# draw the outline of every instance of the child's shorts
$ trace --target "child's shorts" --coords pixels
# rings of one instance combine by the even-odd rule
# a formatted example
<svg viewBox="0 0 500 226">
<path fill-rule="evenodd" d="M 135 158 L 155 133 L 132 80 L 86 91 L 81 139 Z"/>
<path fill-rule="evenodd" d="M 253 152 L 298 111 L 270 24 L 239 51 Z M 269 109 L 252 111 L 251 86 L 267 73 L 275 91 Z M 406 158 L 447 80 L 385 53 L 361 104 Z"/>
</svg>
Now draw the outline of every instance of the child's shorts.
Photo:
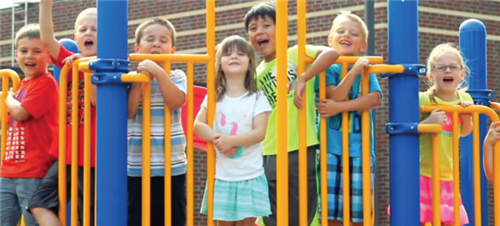
<svg viewBox="0 0 500 226">
<path fill-rule="evenodd" d="M 344 200 L 343 191 L 342 156 L 334 154 L 328 153 L 327 158 L 328 170 L 327 174 L 328 182 L 328 220 L 334 220 L 343 222 Z M 363 192 L 362 169 L 362 158 L 353 157 L 349 157 L 349 167 L 350 203 L 351 213 L 350 211 L 351 222 L 363 222 Z M 371 163 L 370 177 L 371 191 L 373 191 L 374 172 L 375 162 L 375 158 L 372 156 Z M 320 212 L 322 210 L 320 201 Z M 369 200 L 373 200 L 371 196 Z"/>
</svg>

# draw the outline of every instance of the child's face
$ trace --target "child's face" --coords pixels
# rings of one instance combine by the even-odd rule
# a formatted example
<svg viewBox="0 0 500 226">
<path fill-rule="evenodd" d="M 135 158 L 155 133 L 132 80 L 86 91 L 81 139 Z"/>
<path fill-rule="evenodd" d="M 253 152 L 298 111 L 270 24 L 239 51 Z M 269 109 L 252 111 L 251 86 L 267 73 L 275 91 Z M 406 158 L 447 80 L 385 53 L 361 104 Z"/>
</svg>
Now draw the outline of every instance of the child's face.
<svg viewBox="0 0 500 226">
<path fill-rule="evenodd" d="M 222 70 L 226 76 L 237 75 L 241 75 L 245 76 L 248 70 L 249 64 L 249 58 L 246 53 L 243 52 L 234 47 L 230 49 L 229 50 L 229 51 L 225 53 L 221 56 L 221 66 Z"/>
<path fill-rule="evenodd" d="M 50 56 L 43 42 L 38 38 L 30 38 L 26 37 L 22 38 L 18 41 L 15 56 L 18 63 L 25 76 L 30 78 L 38 76 L 47 73 L 47 67 L 50 62 Z"/>
<path fill-rule="evenodd" d="M 328 40 L 329 46 L 333 48 L 339 52 L 343 56 L 356 56 L 361 54 L 365 52 L 368 46 L 365 40 L 362 27 L 359 23 L 351 20 L 347 18 L 339 18 L 339 20 L 329 36 L 328 35 Z"/>
<path fill-rule="evenodd" d="M 430 80 L 433 81 L 437 91 L 442 92 L 450 93 L 456 91 L 460 83 L 465 75 L 465 71 L 462 64 L 460 58 L 456 54 L 452 53 L 443 53 L 435 58 L 434 63 L 428 75 Z"/>
<path fill-rule="evenodd" d="M 78 46 L 80 52 L 82 56 L 87 57 L 95 56 L 97 52 L 97 19 L 95 15 L 84 15 L 78 18 L 74 39 Z"/>
<path fill-rule="evenodd" d="M 135 52 L 139 53 L 150 54 L 171 54 L 175 53 L 176 49 L 172 44 L 172 34 L 170 30 L 166 27 L 162 25 L 158 24 L 152 24 L 145 28 L 142 33 L 139 44 L 135 44 Z"/>
<path fill-rule="evenodd" d="M 270 61 L 276 58 L 275 47 L 276 49 L 276 33 L 275 35 L 276 30 L 275 23 L 269 16 L 265 16 L 264 18 L 260 17 L 249 22 L 248 31 L 249 40 L 252 46 L 263 55 L 266 62 Z"/>
</svg>

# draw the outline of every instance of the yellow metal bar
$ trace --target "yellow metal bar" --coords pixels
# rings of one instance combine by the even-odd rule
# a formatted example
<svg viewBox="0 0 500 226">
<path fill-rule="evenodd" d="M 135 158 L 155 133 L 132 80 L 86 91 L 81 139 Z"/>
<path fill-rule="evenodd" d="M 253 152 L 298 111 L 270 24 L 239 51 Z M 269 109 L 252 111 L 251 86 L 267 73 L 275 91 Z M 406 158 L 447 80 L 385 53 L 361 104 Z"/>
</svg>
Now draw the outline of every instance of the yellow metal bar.
<svg viewBox="0 0 500 226">
<path fill-rule="evenodd" d="M 122 74 L 121 78 L 122 82 L 133 82 L 146 83 L 151 81 L 150 77 L 148 75 L 144 74 Z"/>
<path fill-rule="evenodd" d="M 438 108 L 445 112 L 449 114 L 456 112 L 460 114 L 471 114 L 475 113 L 484 114 L 488 116 L 492 121 L 498 121 L 500 117 L 496 114 L 494 110 L 490 108 L 485 106 L 477 105 L 470 106 L 465 108 L 457 105 L 456 106 L 448 105 L 427 105 L 420 108 L 421 112 L 429 113 Z"/>
<path fill-rule="evenodd" d="M 362 116 L 361 118 L 362 122 L 362 163 L 363 191 L 363 222 L 364 226 L 370 226 L 371 224 L 371 186 L 371 141 L 370 118 L 370 110 L 366 110 L 361 112 Z M 361 89 L 362 95 L 367 95 L 369 92 L 369 79 L 368 75 L 367 70 L 363 70 L 361 74 Z"/>
<path fill-rule="evenodd" d="M 84 185 L 83 206 L 83 226 L 90 226 L 91 224 L 90 220 L 93 220 L 89 217 L 91 216 L 90 211 L 91 187 L 90 189 L 91 181 L 91 169 L 90 171 L 91 163 L 91 153 L 90 147 L 91 141 L 90 137 L 91 135 L 90 131 L 91 125 L 91 92 L 92 88 L 91 79 L 91 73 L 85 73 L 84 76 L 84 176 L 84 180 L 83 187 Z"/>
<path fill-rule="evenodd" d="M 327 157 L 327 133 L 326 118 L 322 117 L 320 119 L 320 154 L 321 184 L 320 182 L 321 188 L 321 200 L 321 225 L 328 225 L 328 178 L 327 174 L 328 170 Z M 320 91 L 319 96 L 321 100 L 326 98 L 326 72 L 321 72 L 319 77 Z"/>
<path fill-rule="evenodd" d="M 171 110 L 165 103 L 164 108 L 164 152 L 164 203 L 165 207 L 164 210 L 165 214 L 164 221 L 165 226 L 171 225 L 171 221 L 172 217 L 171 215 L 172 211 L 171 212 L 172 207 L 171 202 L 171 178 L 172 174 L 171 165 L 171 154 L 172 150 L 171 139 L 171 121 L 172 123 L 171 114 Z M 168 73 L 166 74 L 170 76 L 171 70 L 171 66 L 170 62 L 166 62 L 164 66 L 164 70 Z"/>
<path fill-rule="evenodd" d="M 490 106 L 489 107 L 500 112 L 500 103 L 494 102 L 490 102 Z"/>
<path fill-rule="evenodd" d="M 79 73 L 76 62 L 73 62 L 72 67 L 72 75 L 71 88 L 72 106 L 71 110 L 72 124 L 72 137 L 71 171 L 71 226 L 78 226 L 78 164 L 78 143 L 79 109 L 79 86 L 80 84 Z"/>
<path fill-rule="evenodd" d="M 442 126 L 435 124 L 419 124 L 418 127 L 418 132 L 421 133 L 441 133 L 442 131 Z"/>
<path fill-rule="evenodd" d="M 299 161 L 299 179 L 298 177 L 299 185 L 299 225 L 307 225 L 308 221 L 308 212 L 307 208 L 308 204 L 307 197 L 308 190 L 307 171 L 307 132 L 307 119 L 306 121 L 307 113 L 307 93 L 305 90 L 302 98 L 302 107 L 299 111 Z M 297 0 L 297 24 L 298 46 L 298 72 L 299 78 L 304 73 L 306 66 L 304 61 L 306 40 L 306 0 Z M 320 89 L 325 89 L 325 86 L 320 85 Z M 307 84 L 305 89 L 307 91 Z"/>
<path fill-rule="evenodd" d="M 215 30 L 215 1 L 209 0 L 211 1 L 206 1 L 206 17 L 207 39 L 206 45 L 209 58 L 207 65 L 207 93 L 208 97 L 207 120 L 209 126 L 213 128 L 213 123 L 215 115 L 215 37 L 216 39 Z M 208 195 L 207 200 L 207 220 L 208 226 L 214 226 L 213 215 L 213 205 L 215 174 L 215 151 L 212 143 L 207 143 L 207 191 Z"/>
<path fill-rule="evenodd" d="M 64 65 L 61 69 L 59 83 L 60 83 L 59 90 L 59 143 L 58 166 L 58 177 L 59 203 L 60 203 L 58 215 L 62 226 L 67 226 L 67 181 L 66 158 L 66 145 L 67 107 L 68 95 L 67 91 L 68 85 L 67 79 L 69 72 L 70 66 Z"/>
<path fill-rule="evenodd" d="M 343 146 L 342 155 L 342 159 L 343 189 L 343 193 L 344 197 L 350 197 L 350 172 L 349 165 L 350 167 L 349 154 L 349 112 L 342 112 L 342 148 Z M 343 211 L 343 220 L 344 218 L 343 225 L 346 226 L 350 226 L 350 211 Z M 342 63 L 341 74 L 342 81 L 346 77 L 348 70 L 348 66 L 349 66 L 347 62 Z M 345 198 L 343 204 L 345 205 L 343 206 L 344 210 L 350 210 L 350 198 Z M 349 100 L 348 96 L 345 100 Z"/>
<path fill-rule="evenodd" d="M 190 54 L 130 54 L 129 57 L 130 61 L 142 61 L 148 59 L 157 62 L 167 62 L 165 61 L 174 62 L 182 62 L 203 63 L 208 63 L 210 60 L 210 55 Z M 207 10 L 207 17 L 209 16 L 208 13 L 209 13 Z M 208 26 L 207 29 L 209 29 Z M 215 21 L 214 24 L 215 26 Z"/>
<path fill-rule="evenodd" d="M 459 118 L 458 112 L 454 111 L 452 115 L 453 125 L 453 185 L 454 207 L 454 221 L 456 226 L 460 226 L 460 175 L 460 170 L 459 166 L 460 162 L 460 155 L 459 150 L 460 152 L 459 140 L 460 134 L 458 116 Z"/>
<path fill-rule="evenodd" d="M 0 75 L 2 79 L 2 84 L 1 107 L 0 106 L 1 113 L 1 150 L 1 154 L 0 165 L 1 165 L 5 156 L 7 138 L 8 134 L 7 130 L 8 128 L 7 124 L 8 112 L 5 102 L 8 94 L 9 88 L 9 77 L 12 82 L 13 86 L 13 91 L 16 93 L 20 85 L 20 78 L 18 74 L 14 71 L 10 69 L 0 69 Z"/>
<path fill-rule="evenodd" d="M 493 183 L 494 181 L 494 214 L 495 218 L 494 220 L 495 226 L 500 226 L 500 172 L 500 142 L 496 142 L 494 148 L 494 172 L 495 172 L 493 176 L 494 178 Z"/>
<path fill-rule="evenodd" d="M 474 187 L 474 202 L 475 226 L 482 226 L 481 197 L 481 176 L 480 172 L 481 170 L 480 147 L 480 130 L 479 113 L 473 113 L 473 165 Z"/>
<path fill-rule="evenodd" d="M 288 119 L 287 108 L 287 91 L 288 81 L 287 76 L 277 76 L 277 113 L 279 116 L 277 122 L 277 128 L 279 128 L 277 136 L 277 217 L 277 225 L 288 225 L 288 191 L 289 180 L 288 177 L 288 138 L 288 127 L 287 123 Z M 279 75 L 287 75 L 287 59 L 288 37 L 288 2 L 284 0 L 278 0 L 276 3 L 277 10 L 276 17 L 277 40 L 279 40 L 276 45 L 277 73 Z"/>
<path fill-rule="evenodd" d="M 194 225 L 194 163 L 194 149 L 193 145 L 194 139 L 193 135 L 194 133 L 193 123 L 194 111 L 194 90 L 193 86 L 194 82 L 194 63 L 187 63 L 187 85 L 188 83 L 187 90 L 187 129 L 186 133 L 187 139 L 187 159 L 188 159 L 186 180 L 187 192 L 187 225 Z"/>
<path fill-rule="evenodd" d="M 405 69 L 404 66 L 400 65 L 371 65 L 368 70 L 368 74 L 377 73 L 403 73 Z"/>
<path fill-rule="evenodd" d="M 151 98 L 151 83 L 143 83 L 142 88 L 143 123 L 142 128 L 143 132 L 142 151 L 142 195 L 142 225 L 150 225 L 151 193 Z"/>
</svg>

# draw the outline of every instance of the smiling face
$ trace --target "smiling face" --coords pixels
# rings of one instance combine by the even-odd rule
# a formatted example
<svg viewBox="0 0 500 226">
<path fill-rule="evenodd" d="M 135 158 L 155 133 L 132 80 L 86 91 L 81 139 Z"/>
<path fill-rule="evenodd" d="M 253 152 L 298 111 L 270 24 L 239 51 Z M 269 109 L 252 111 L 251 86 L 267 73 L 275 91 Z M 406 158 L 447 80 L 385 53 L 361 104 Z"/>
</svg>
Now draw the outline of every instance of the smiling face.
<svg viewBox="0 0 500 226">
<path fill-rule="evenodd" d="M 248 32 L 249 40 L 252 46 L 259 52 L 263 55 L 266 62 L 273 61 L 276 57 L 276 28 L 274 20 L 270 17 L 266 15 L 267 16 L 259 17 L 255 18 L 250 21 L 248 27 Z"/>
<path fill-rule="evenodd" d="M 95 14 L 83 14 L 78 17 L 75 25 L 75 29 L 74 39 L 78 46 L 80 52 L 82 56 L 86 57 L 95 56 L 97 52 L 97 18 Z"/>
<path fill-rule="evenodd" d="M 455 53 L 449 52 L 445 52 L 436 56 L 431 64 L 430 72 L 428 75 L 429 80 L 433 82 L 437 92 L 444 93 L 451 93 L 455 92 L 463 79 L 466 73 L 462 64 L 461 57 Z"/>
<path fill-rule="evenodd" d="M 328 36 L 328 40 L 329 46 L 333 48 L 339 52 L 343 56 L 355 56 L 360 55 L 365 52 L 368 46 L 366 42 L 366 35 L 361 24 L 346 17 L 342 16 L 335 19 L 334 23 L 332 27 L 330 35 Z"/>
<path fill-rule="evenodd" d="M 232 47 L 225 53 L 221 56 L 221 66 L 222 70 L 226 76 L 238 76 L 236 75 L 246 76 L 247 72 L 248 72 L 249 62 L 250 60 L 246 53 L 245 53 L 241 50 L 235 47 Z"/>
<path fill-rule="evenodd" d="M 47 71 L 47 67 L 50 61 L 50 56 L 43 43 L 40 38 L 31 38 L 25 37 L 18 40 L 17 46 L 15 54 L 16 60 L 19 64 L 19 65 L 25 76 L 28 79 L 45 74 Z"/>
</svg>

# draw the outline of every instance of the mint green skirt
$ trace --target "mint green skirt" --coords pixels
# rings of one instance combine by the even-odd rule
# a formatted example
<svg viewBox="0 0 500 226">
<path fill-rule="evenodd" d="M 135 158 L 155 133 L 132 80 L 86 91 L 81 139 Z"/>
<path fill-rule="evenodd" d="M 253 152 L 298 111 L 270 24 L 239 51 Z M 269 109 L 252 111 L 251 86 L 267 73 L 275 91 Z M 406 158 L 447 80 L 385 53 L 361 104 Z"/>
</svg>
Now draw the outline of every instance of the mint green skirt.
<svg viewBox="0 0 500 226">
<path fill-rule="evenodd" d="M 243 181 L 226 181 L 215 179 L 214 190 L 214 210 L 213 219 L 223 221 L 239 221 L 248 218 L 262 217 L 271 215 L 271 212 L 267 180 L 264 173 L 261 176 L 251 179 Z M 200 213 L 207 215 L 207 188 L 206 186 Z"/>
</svg>

